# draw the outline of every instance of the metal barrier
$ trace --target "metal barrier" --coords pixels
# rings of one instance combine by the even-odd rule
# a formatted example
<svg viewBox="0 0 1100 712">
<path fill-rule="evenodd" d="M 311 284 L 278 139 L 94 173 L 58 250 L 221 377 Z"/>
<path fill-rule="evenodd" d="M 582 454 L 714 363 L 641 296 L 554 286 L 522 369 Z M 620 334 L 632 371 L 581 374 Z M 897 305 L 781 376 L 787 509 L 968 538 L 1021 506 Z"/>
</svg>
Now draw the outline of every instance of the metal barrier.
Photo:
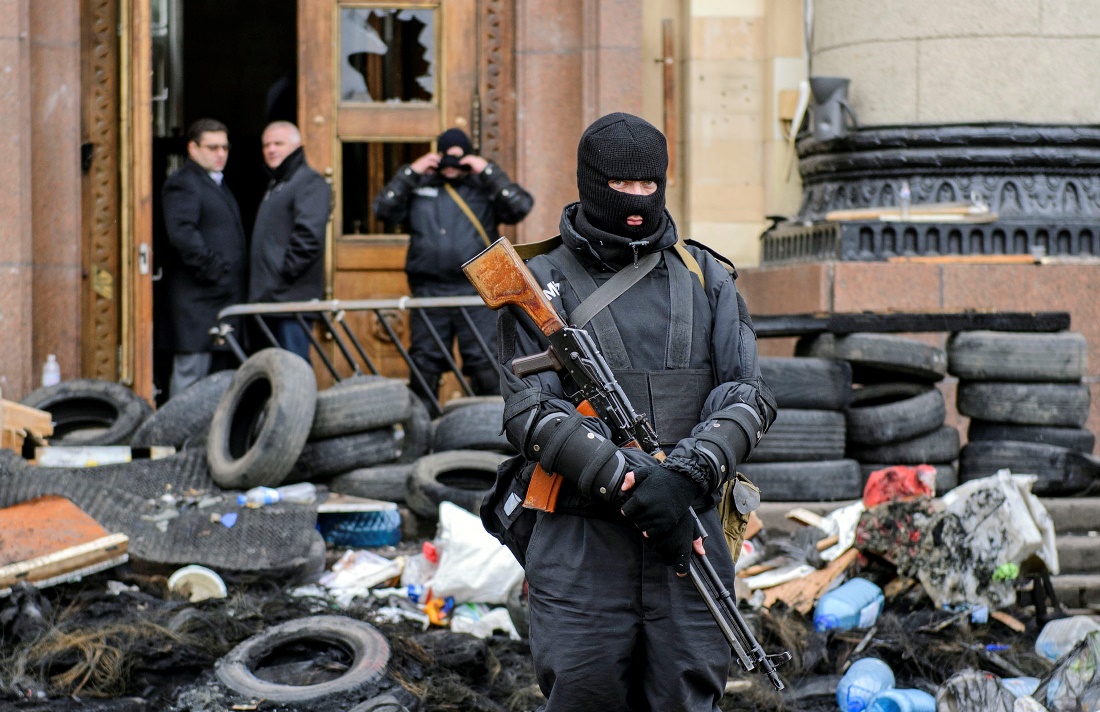
<svg viewBox="0 0 1100 712">
<path fill-rule="evenodd" d="M 471 307 L 486 307 L 479 296 L 414 298 L 405 296 L 396 299 L 338 300 L 233 305 L 219 312 L 217 325 L 209 331 L 219 344 L 227 344 L 242 363 L 248 357 L 230 320 L 236 318 L 253 320 L 259 333 L 270 347 L 279 345 L 265 319 L 274 317 L 295 319 L 328 372 L 338 381 L 343 380 L 333 360 L 325 351 L 310 322 L 319 324 L 336 345 L 336 349 L 350 367 L 354 376 L 365 373 L 380 374 L 378 369 L 346 321 L 348 312 L 372 311 L 386 335 L 409 368 L 410 384 L 415 383 L 421 392 L 426 394 L 433 417 L 442 412 L 437 393 L 431 390 L 384 312 L 409 312 L 410 319 L 418 318 L 426 328 L 466 395 L 473 396 L 474 392 L 449 348 L 444 343 L 424 311 L 433 308 L 457 308 L 489 361 L 499 371 L 496 355 L 477 330 L 467 311 Z"/>
</svg>

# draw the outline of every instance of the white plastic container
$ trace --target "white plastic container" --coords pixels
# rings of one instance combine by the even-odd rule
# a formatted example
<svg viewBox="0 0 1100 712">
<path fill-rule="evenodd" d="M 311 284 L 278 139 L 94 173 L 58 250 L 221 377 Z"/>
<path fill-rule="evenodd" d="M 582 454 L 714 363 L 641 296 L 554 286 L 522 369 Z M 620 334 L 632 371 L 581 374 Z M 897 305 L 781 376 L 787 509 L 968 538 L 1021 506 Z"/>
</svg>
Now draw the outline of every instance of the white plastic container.
<svg viewBox="0 0 1100 712">
<path fill-rule="evenodd" d="M 227 587 L 219 575 L 211 569 L 197 565 L 189 565 L 178 570 L 171 575 L 168 580 L 169 589 L 186 597 L 192 602 L 197 602 L 211 598 L 225 598 L 228 594 Z"/>
<path fill-rule="evenodd" d="M 869 657 L 854 661 L 839 682 L 836 692 L 837 703 L 841 712 L 863 712 L 878 693 L 894 687 L 896 679 L 891 668 L 880 659 Z"/>
<path fill-rule="evenodd" d="M 1035 645 L 1035 650 L 1037 654 L 1051 661 L 1057 661 L 1067 654 L 1091 632 L 1100 630 L 1100 625 L 1088 616 L 1074 616 L 1067 618 L 1053 620 L 1047 623 L 1037 638 Z"/>
<path fill-rule="evenodd" d="M 301 482 L 282 486 L 275 488 L 279 495 L 279 501 L 307 504 L 312 503 L 316 500 L 317 487 L 311 482 Z"/>
<path fill-rule="evenodd" d="M 59 365 L 54 354 L 48 354 L 46 361 L 43 366 L 42 372 L 41 385 L 44 387 L 56 385 L 61 381 Z"/>
<path fill-rule="evenodd" d="M 832 629 L 868 628 L 875 624 L 884 602 L 884 594 L 878 586 L 864 578 L 854 578 L 820 597 L 814 612 L 814 624 L 817 631 L 821 632 Z"/>
</svg>

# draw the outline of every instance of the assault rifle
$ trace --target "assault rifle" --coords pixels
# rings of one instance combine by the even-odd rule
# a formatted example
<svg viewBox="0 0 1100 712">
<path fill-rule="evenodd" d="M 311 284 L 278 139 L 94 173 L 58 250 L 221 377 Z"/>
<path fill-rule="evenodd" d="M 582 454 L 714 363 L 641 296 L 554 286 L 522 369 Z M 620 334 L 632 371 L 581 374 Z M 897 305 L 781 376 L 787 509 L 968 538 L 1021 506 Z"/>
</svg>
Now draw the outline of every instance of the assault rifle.
<svg viewBox="0 0 1100 712">
<path fill-rule="evenodd" d="M 656 433 L 646 416 L 635 411 L 592 338 L 585 330 L 567 325 L 560 317 L 516 251 L 505 238 L 501 238 L 463 266 L 463 270 L 489 308 L 494 310 L 511 304 L 523 311 L 549 340 L 549 348 L 545 352 L 513 360 L 512 371 L 520 377 L 552 369 L 567 372 L 579 389 L 571 398 L 581 414 L 597 416 L 611 428 L 615 442 L 621 447 L 638 447 L 661 461 L 664 456 Z M 792 659 L 789 651 L 771 655 L 765 652 L 739 611 L 735 601 L 706 556 L 693 552 L 688 574 L 731 648 L 740 667 L 747 672 L 757 670 L 766 674 L 777 691 L 785 688 L 776 668 Z M 537 466 L 524 503 L 525 507 L 553 511 L 561 481 L 560 475 L 546 472 Z M 693 510 L 689 510 L 694 520 L 696 537 L 707 538 L 708 534 Z"/>
</svg>

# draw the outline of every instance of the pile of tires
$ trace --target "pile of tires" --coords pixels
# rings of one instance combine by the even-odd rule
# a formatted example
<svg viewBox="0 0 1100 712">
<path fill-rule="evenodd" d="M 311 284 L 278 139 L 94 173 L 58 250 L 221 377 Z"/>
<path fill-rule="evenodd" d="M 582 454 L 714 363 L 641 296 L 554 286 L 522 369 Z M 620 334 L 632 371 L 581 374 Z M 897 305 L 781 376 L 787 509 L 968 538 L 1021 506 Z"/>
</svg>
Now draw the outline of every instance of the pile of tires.
<svg viewBox="0 0 1100 712">
<path fill-rule="evenodd" d="M 516 452 L 502 432 L 504 398 L 487 396 L 452 399 L 446 403 L 440 416 L 431 425 L 431 453 L 420 458 L 414 463 L 407 483 L 406 502 L 410 510 L 423 519 L 436 521 L 440 502 L 449 501 L 474 513 L 478 512 L 483 498 L 495 481 L 498 465 Z"/>
<path fill-rule="evenodd" d="M 946 402 L 936 384 L 946 378 L 948 358 L 944 349 L 910 338 L 892 334 L 854 333 L 846 335 L 825 334 L 801 339 L 796 347 L 796 353 L 845 361 L 851 366 L 853 386 L 846 412 L 846 458 L 856 462 L 860 475 L 858 498 L 871 472 L 891 466 L 927 464 L 936 469 L 936 493 L 943 493 L 955 487 L 958 481 L 956 461 L 959 457 L 960 443 L 958 430 L 946 424 Z"/>
<path fill-rule="evenodd" d="M 966 481 L 991 475 L 1006 467 L 1016 474 L 1030 474 L 1038 476 L 1032 492 L 1045 496 L 1073 495 L 1088 490 L 1100 472 L 1100 463 L 1091 455 L 1096 441 L 1093 433 L 1083 427 L 1089 414 L 1090 390 L 1083 380 L 1087 366 L 1087 344 L 1084 336 L 1077 332 L 1035 333 L 976 331 L 952 334 L 948 342 L 950 372 L 959 378 L 957 410 L 970 418 L 968 442 L 960 457 L 959 480 Z"/>
<path fill-rule="evenodd" d="M 40 388 L 30 393 L 21 400 L 22 404 L 50 413 L 54 429 L 49 441 L 51 445 L 78 446 L 126 445 L 152 414 L 152 409 L 146 401 L 121 384 L 94 379 L 75 379 Z"/>
<path fill-rule="evenodd" d="M 319 392 L 311 365 L 289 351 L 272 348 L 258 352 L 245 361 L 234 374 L 214 410 L 206 440 L 206 452 L 212 478 L 221 487 L 234 490 L 304 481 L 323 482 L 345 474 L 420 454 L 411 452 L 418 434 L 407 432 L 413 427 L 412 397 L 403 381 L 375 376 L 355 376 Z M 423 431 L 419 440 L 427 441 Z M 421 432 L 427 423 L 420 423 Z"/>
<path fill-rule="evenodd" d="M 796 357 L 792 358 L 762 358 L 760 362 L 762 375 L 775 396 L 779 410 L 776 419 L 746 462 L 737 468 L 758 486 L 764 501 L 826 501 L 858 498 L 862 492 L 858 462 L 845 458 L 846 430 L 845 411 L 851 395 L 852 370 L 847 362 L 830 358 Z"/>
</svg>

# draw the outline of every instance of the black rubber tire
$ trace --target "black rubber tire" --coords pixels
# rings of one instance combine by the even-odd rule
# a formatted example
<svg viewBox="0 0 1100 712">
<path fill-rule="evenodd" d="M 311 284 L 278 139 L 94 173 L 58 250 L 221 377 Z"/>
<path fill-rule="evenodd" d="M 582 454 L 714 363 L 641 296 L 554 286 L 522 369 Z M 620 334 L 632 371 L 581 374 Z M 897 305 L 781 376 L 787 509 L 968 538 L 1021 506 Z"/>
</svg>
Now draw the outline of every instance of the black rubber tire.
<svg viewBox="0 0 1100 712">
<path fill-rule="evenodd" d="M 1095 435 L 1087 429 L 1022 425 L 1017 425 L 972 419 L 968 431 L 968 442 L 996 440 L 1038 443 L 1063 447 L 1090 455 L 1095 447 Z"/>
<path fill-rule="evenodd" d="M 886 381 L 915 380 L 923 382 L 935 382 L 943 379 L 947 372 L 947 358 L 945 350 L 916 340 L 892 334 L 868 333 L 857 333 L 841 336 L 825 333 L 812 338 L 802 338 L 796 345 L 796 355 L 846 360 L 851 364 L 853 381 L 860 383 L 880 383 Z"/>
<path fill-rule="evenodd" d="M 919 384 L 891 383 L 863 387 L 853 391 L 851 402 L 846 412 L 848 442 L 857 445 L 880 445 L 912 439 L 940 428 L 944 423 L 946 416 L 946 407 L 943 395 L 936 387 Z"/>
<path fill-rule="evenodd" d="M 316 409 L 309 437 L 312 441 L 380 428 L 404 421 L 409 417 L 411 395 L 403 381 L 375 376 L 356 376 L 337 383 L 331 387 L 318 392 Z"/>
<path fill-rule="evenodd" d="M 1071 450 L 1050 445 L 1009 441 L 981 441 L 967 444 L 961 451 L 959 466 L 959 481 L 964 482 L 992 475 L 1001 469 L 1009 469 L 1015 474 L 1036 475 L 1038 479 L 1031 490 L 1038 496 L 1065 496 L 1082 492 L 1091 486 L 1100 472 L 1100 461 L 1090 456 Z"/>
<path fill-rule="evenodd" d="M 1087 422 L 1090 403 L 1090 388 L 1085 384 L 992 382 L 960 381 L 957 393 L 957 408 L 961 414 L 981 420 L 1026 425 L 1081 427 Z"/>
<path fill-rule="evenodd" d="M 234 371 L 224 370 L 205 377 L 170 399 L 141 425 L 131 438 L 130 445 L 134 447 L 171 446 L 180 449 L 203 446 L 217 405 L 232 381 Z"/>
<path fill-rule="evenodd" d="M 216 483 L 226 489 L 248 489 L 256 485 L 276 486 L 282 482 L 300 456 L 312 423 L 316 404 L 316 381 L 310 364 L 295 354 L 279 348 L 269 348 L 256 353 L 241 365 L 217 407 L 212 421 L 206 449 L 211 475 Z"/>
<path fill-rule="evenodd" d="M 846 432 L 845 416 L 842 412 L 827 410 L 808 410 L 788 408 L 781 408 L 771 426 L 748 458 L 752 462 L 786 462 L 843 459 L 845 450 Z"/>
<path fill-rule="evenodd" d="M 503 399 L 496 402 L 487 402 L 472 404 L 445 412 L 434 424 L 432 447 L 433 452 L 456 450 L 488 450 L 516 455 L 515 450 L 502 432 L 504 407 Z"/>
<path fill-rule="evenodd" d="M 48 439 L 51 445 L 77 446 L 126 445 L 134 433 L 154 411 L 146 401 L 121 384 L 93 379 L 75 379 L 32 391 L 22 399 L 21 403 L 50 413 L 55 432 Z"/>
<path fill-rule="evenodd" d="M 413 468 L 413 464 L 389 464 L 356 469 L 334 476 L 326 485 L 333 492 L 378 500 L 405 503 L 407 484 Z"/>
<path fill-rule="evenodd" d="M 352 470 L 395 461 L 400 451 L 393 427 L 386 427 L 369 431 L 353 433 L 332 438 L 307 441 L 293 467 L 283 482 L 321 481 Z"/>
<path fill-rule="evenodd" d="M 423 401 L 410 391 L 410 413 L 408 418 L 401 423 L 400 448 L 400 454 L 396 460 L 400 463 L 412 463 L 427 453 L 430 447 L 432 439 L 433 425 L 431 417 Z"/>
<path fill-rule="evenodd" d="M 778 407 L 817 410 L 843 410 L 848 404 L 851 391 L 852 373 L 850 363 L 840 360 L 805 357 L 766 357 L 759 360 L 762 376 L 774 394 Z"/>
<path fill-rule="evenodd" d="M 738 466 L 738 470 L 752 481 L 760 489 L 762 501 L 828 501 L 858 499 L 862 496 L 862 486 L 859 465 L 855 460 L 841 459 L 827 461 L 768 463 L 744 463 Z"/>
<path fill-rule="evenodd" d="M 958 469 L 956 464 L 952 463 L 931 464 L 936 473 L 935 482 L 935 491 L 937 497 L 955 488 L 958 484 Z M 869 477 L 872 472 L 894 466 L 889 464 L 867 464 L 861 463 L 860 467 L 862 480 L 864 488 Z"/>
<path fill-rule="evenodd" d="M 947 344 L 949 372 L 961 379 L 984 381 L 1036 382 L 1079 382 L 1086 374 L 1088 344 L 1084 336 L 1079 332 L 1035 333 L 972 331 L 953 334 Z"/>
<path fill-rule="evenodd" d="M 342 616 L 314 616 L 293 620 L 270 628 L 242 642 L 216 663 L 215 672 L 219 681 L 228 688 L 246 697 L 282 703 L 358 702 L 351 695 L 382 678 L 389 662 L 390 648 L 384 635 L 372 626 L 360 620 Z M 353 657 L 352 663 L 342 676 L 319 684 L 298 686 L 273 683 L 258 678 L 253 672 L 254 666 L 278 648 L 308 641 L 315 641 L 345 648 Z"/>
<path fill-rule="evenodd" d="M 406 503 L 414 513 L 426 519 L 438 519 L 439 503 L 449 501 L 473 513 L 478 515 L 482 499 L 495 482 L 498 465 L 509 457 L 495 452 L 466 450 L 441 452 L 422 457 L 416 462 L 409 480 L 406 495 Z"/>
<path fill-rule="evenodd" d="M 492 403 L 504 404 L 502 396 L 465 396 L 463 397 L 453 398 L 442 405 L 442 411 L 441 415 L 445 415 L 453 410 L 473 405 Z"/>
<path fill-rule="evenodd" d="M 349 712 L 410 712 L 410 708 L 393 694 L 387 693 L 372 698 L 353 707 Z M 415 704 L 415 698 L 412 703 Z"/>
<path fill-rule="evenodd" d="M 894 442 L 876 446 L 850 446 L 848 452 L 848 456 L 861 462 L 884 462 L 908 465 L 949 463 L 958 459 L 960 448 L 960 438 L 958 430 L 954 427 L 945 425 L 933 431 L 909 440 Z"/>
</svg>

